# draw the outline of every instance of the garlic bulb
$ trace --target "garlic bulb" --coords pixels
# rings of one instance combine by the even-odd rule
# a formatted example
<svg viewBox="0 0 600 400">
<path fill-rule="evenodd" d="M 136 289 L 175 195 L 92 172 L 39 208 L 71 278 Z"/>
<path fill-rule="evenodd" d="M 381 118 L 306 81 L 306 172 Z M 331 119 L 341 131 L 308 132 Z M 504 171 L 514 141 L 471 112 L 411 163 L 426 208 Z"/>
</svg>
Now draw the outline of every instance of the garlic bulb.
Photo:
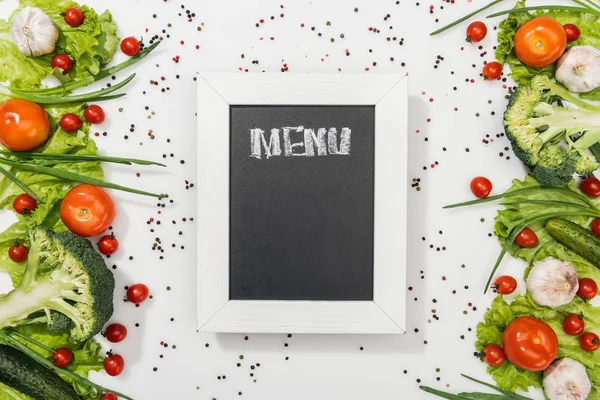
<svg viewBox="0 0 600 400">
<path fill-rule="evenodd" d="M 527 278 L 527 289 L 536 304 L 553 308 L 567 304 L 573 299 L 579 287 L 576 271 L 570 262 L 549 257 L 534 263 Z"/>
<path fill-rule="evenodd" d="M 11 31 L 14 42 L 22 53 L 28 56 L 38 56 L 53 53 L 59 34 L 58 30 L 49 16 L 44 13 L 41 9 L 33 7 L 24 7 L 14 18 L 12 24 Z"/>
<path fill-rule="evenodd" d="M 545 395 L 551 400 L 586 400 L 591 390 L 591 384 L 584 365 L 577 361 L 568 358 L 564 358 L 556 361 L 552 364 L 544 371 L 543 384 Z"/>
<path fill-rule="evenodd" d="M 556 79 L 564 85 L 572 92 L 579 93 L 590 91 L 600 86 L 600 51 L 592 46 L 574 46 L 565 52 L 560 58 L 557 63 L 557 68 L 555 74 Z"/>
</svg>

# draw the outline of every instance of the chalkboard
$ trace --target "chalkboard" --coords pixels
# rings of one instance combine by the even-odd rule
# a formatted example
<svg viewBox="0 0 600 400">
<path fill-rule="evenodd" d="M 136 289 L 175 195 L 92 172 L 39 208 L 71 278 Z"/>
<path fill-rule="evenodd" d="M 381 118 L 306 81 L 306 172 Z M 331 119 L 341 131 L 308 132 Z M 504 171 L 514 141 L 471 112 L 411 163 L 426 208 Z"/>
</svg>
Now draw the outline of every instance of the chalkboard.
<svg viewBox="0 0 600 400">
<path fill-rule="evenodd" d="M 230 300 L 373 300 L 374 192 L 374 154 L 375 106 L 230 106 Z"/>
</svg>

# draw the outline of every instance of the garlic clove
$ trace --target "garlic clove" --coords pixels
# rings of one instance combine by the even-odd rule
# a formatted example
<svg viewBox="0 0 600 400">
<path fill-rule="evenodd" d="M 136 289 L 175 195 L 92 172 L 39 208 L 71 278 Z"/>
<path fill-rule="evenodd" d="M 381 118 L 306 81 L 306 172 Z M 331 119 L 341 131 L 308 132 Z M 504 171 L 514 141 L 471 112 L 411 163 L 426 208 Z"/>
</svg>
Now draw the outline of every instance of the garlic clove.
<svg viewBox="0 0 600 400">
<path fill-rule="evenodd" d="M 567 304 L 572 301 L 579 287 L 576 271 L 570 262 L 549 257 L 534 263 L 527 278 L 527 289 L 536 304 L 553 308 Z"/>
<path fill-rule="evenodd" d="M 591 390 L 591 383 L 587 374 L 585 366 L 579 362 L 568 358 L 564 358 L 553 363 L 544 371 L 543 382 L 544 391 L 549 400 L 586 400 Z"/>
<path fill-rule="evenodd" d="M 21 52 L 28 56 L 38 56 L 53 53 L 59 34 L 58 30 L 49 16 L 44 13 L 41 9 L 33 7 L 25 7 L 18 13 L 13 18 L 11 29 L 13 40 Z"/>
<path fill-rule="evenodd" d="M 600 87 L 600 51 L 592 46 L 574 46 L 565 52 L 557 62 L 557 68 L 555 74 L 556 79 L 564 85 L 569 91 L 577 93 L 587 92 Z"/>
</svg>

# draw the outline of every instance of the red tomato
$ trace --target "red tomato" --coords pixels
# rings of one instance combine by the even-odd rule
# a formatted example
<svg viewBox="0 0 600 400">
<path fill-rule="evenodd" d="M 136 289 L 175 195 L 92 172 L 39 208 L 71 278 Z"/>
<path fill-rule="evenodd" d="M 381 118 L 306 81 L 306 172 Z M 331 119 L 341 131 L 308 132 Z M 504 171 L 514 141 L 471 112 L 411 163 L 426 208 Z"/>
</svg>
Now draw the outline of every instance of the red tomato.
<svg viewBox="0 0 600 400">
<path fill-rule="evenodd" d="M 600 196 L 600 180 L 593 176 L 587 178 L 580 183 L 580 189 L 589 196 L 596 198 Z"/>
<path fill-rule="evenodd" d="M 11 99 L 0 105 L 0 143 L 6 148 L 13 151 L 30 151 L 40 146 L 48 140 L 50 133 L 50 123 L 46 113 L 42 107 L 35 103 L 29 101 L 17 99 Z"/>
<path fill-rule="evenodd" d="M 509 361 L 518 367 L 530 371 L 541 371 L 547 368 L 556 357 L 558 350 L 558 340 L 556 334 L 549 325 L 544 322 L 528 316 L 523 316 L 515 319 L 509 323 L 503 333 L 503 346 L 504 352 Z"/>
<path fill-rule="evenodd" d="M 592 222 L 591 227 L 592 232 L 598 236 L 600 236 L 600 218 L 597 218 Z"/>
<path fill-rule="evenodd" d="M 472 193 L 477 197 L 481 198 L 485 198 L 489 195 L 492 190 L 492 184 L 487 178 L 480 176 L 473 178 L 470 184 L 470 188 Z"/>
<path fill-rule="evenodd" d="M 64 368 L 71 364 L 73 356 L 72 352 L 66 348 L 59 348 L 51 357 L 51 362 L 56 366 L 60 368 Z"/>
<path fill-rule="evenodd" d="M 80 129 L 82 125 L 82 121 L 81 120 L 77 115 L 69 113 L 64 115 L 63 116 L 60 121 L 61 128 L 65 131 L 71 133 L 69 132 L 74 132 Z"/>
<path fill-rule="evenodd" d="M 67 74 L 72 68 L 73 64 L 72 65 L 72 61 L 68 55 L 64 54 L 57 54 L 52 58 L 51 63 L 51 67 L 54 68 L 59 68 L 63 70 L 63 74 Z"/>
<path fill-rule="evenodd" d="M 111 235 L 106 235 L 102 237 L 98 243 L 98 247 L 100 252 L 105 255 L 111 255 L 115 253 L 118 249 L 119 243 L 115 237 L 113 233 L 109 234 Z"/>
<path fill-rule="evenodd" d="M 582 349 L 589 352 L 596 351 L 600 346 L 600 341 L 599 337 L 595 333 L 589 332 L 584 332 L 580 337 L 580 345 Z"/>
<path fill-rule="evenodd" d="M 134 37 L 127 37 L 122 40 L 122 41 L 120 45 L 121 51 L 125 54 L 129 56 L 133 56 L 137 55 L 140 51 L 141 47 L 138 40 Z"/>
<path fill-rule="evenodd" d="M 20 263 L 24 261 L 27 257 L 28 252 L 28 248 L 23 245 L 24 244 L 18 244 L 20 243 L 16 242 L 12 245 L 11 245 L 8 251 L 9 258 L 14 262 L 16 263 Z"/>
<path fill-rule="evenodd" d="M 569 314 L 563 321 L 563 329 L 565 333 L 572 336 L 576 336 L 582 333 L 584 329 L 584 319 L 583 314 Z"/>
<path fill-rule="evenodd" d="M 489 365 L 493 367 L 502 364 L 506 358 L 503 350 L 500 346 L 493 344 L 488 344 L 483 350 L 483 360 Z"/>
<path fill-rule="evenodd" d="M 117 343 L 122 341 L 126 338 L 127 334 L 127 329 L 124 325 L 120 324 L 112 324 L 107 327 L 105 332 L 107 340 L 113 343 Z"/>
<path fill-rule="evenodd" d="M 67 8 L 64 13 L 64 20 L 68 25 L 72 27 L 76 27 L 80 26 L 83 22 L 85 18 L 85 17 L 82 11 L 78 8 Z"/>
<path fill-rule="evenodd" d="M 121 355 L 115 354 L 110 354 L 104 361 L 104 368 L 108 375 L 112 376 L 116 376 L 120 375 L 123 371 L 124 367 L 124 361 Z"/>
<path fill-rule="evenodd" d="M 514 51 L 519 60 L 529 67 L 541 68 L 554 63 L 562 55 L 565 50 L 567 42 L 567 37 L 562 25 L 552 18 L 543 16 L 532 19 L 519 27 L 514 36 Z"/>
<path fill-rule="evenodd" d="M 90 105 L 85 109 L 84 114 L 85 119 L 89 122 L 93 124 L 99 124 L 105 121 L 105 115 L 104 111 L 100 106 L 96 105 Z"/>
<path fill-rule="evenodd" d="M 37 207 L 37 203 L 35 199 L 28 194 L 24 193 L 17 196 L 13 201 L 12 205 L 15 212 L 22 215 L 28 215 Z"/>
<path fill-rule="evenodd" d="M 516 244 L 522 247 L 528 248 L 535 247 L 538 243 L 538 238 L 534 231 L 528 228 L 524 228 L 521 232 L 518 233 L 515 239 Z"/>
<path fill-rule="evenodd" d="M 99 400 L 118 400 L 118 397 L 114 394 L 111 392 L 107 392 L 100 395 Z"/>
<path fill-rule="evenodd" d="M 511 294 L 515 291 L 517 287 L 517 283 L 516 279 L 511 276 L 504 275 L 497 278 L 492 286 L 494 290 L 498 293 L 505 295 Z"/>
<path fill-rule="evenodd" d="M 131 303 L 139 304 L 143 302 L 147 299 L 149 294 L 149 290 L 147 286 L 143 284 L 139 283 L 133 285 L 128 288 L 127 293 L 127 298 Z"/>
<path fill-rule="evenodd" d="M 572 24 L 567 24 L 563 26 L 567 39 L 567 42 L 571 42 L 575 41 L 580 38 L 581 33 L 579 29 L 576 25 Z"/>
<path fill-rule="evenodd" d="M 502 72 L 502 65 L 495 61 L 493 62 L 488 63 L 483 67 L 482 72 L 485 81 L 486 80 L 495 80 L 497 79 L 501 76 Z"/>
<path fill-rule="evenodd" d="M 596 282 L 592 279 L 588 278 L 583 278 L 579 280 L 579 288 L 576 294 L 584 300 L 591 300 L 597 295 L 598 289 Z"/>
<path fill-rule="evenodd" d="M 104 232 L 112 223 L 115 217 L 116 213 L 114 202 L 107 192 L 101 188 L 87 184 L 82 184 L 70 190 L 63 200 L 60 207 L 60 216 L 62 221 L 72 232 L 85 237 L 89 237 L 98 235 Z"/>
<path fill-rule="evenodd" d="M 479 21 L 475 21 L 468 26 L 466 32 L 467 36 L 466 41 L 470 43 L 475 43 L 480 41 L 484 39 L 487 33 L 487 27 L 483 22 Z"/>
</svg>

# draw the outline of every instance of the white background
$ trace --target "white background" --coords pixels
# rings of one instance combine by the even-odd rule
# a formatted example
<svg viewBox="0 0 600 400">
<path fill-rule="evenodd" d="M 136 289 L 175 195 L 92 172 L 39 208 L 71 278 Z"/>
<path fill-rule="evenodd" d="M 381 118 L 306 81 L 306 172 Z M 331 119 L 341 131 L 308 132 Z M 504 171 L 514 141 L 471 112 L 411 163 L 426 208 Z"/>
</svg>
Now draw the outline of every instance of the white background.
<svg viewBox="0 0 600 400">
<path fill-rule="evenodd" d="M 472 198 L 467 185 L 472 177 L 483 174 L 493 181 L 496 194 L 507 188 L 512 178 L 524 176 L 524 169 L 510 151 L 503 151 L 508 141 L 495 135 L 502 132 L 501 115 L 506 103 L 503 82 L 484 82 L 479 75 L 484 60 L 493 61 L 494 23 L 487 19 L 489 31 L 482 50 L 464 41 L 465 24 L 439 37 L 429 38 L 428 32 L 487 3 L 483 0 L 456 0 L 456 5 L 436 0 L 378 0 L 332 1 L 282 0 L 248 1 L 98 0 L 88 2 L 100 12 L 109 7 L 118 23 L 120 36 L 142 36 L 146 39 L 166 28 L 170 37 L 148 58 L 133 68 L 139 76 L 126 88 L 129 96 L 104 105 L 109 119 L 96 130 L 109 132 L 95 139 L 102 154 L 158 159 L 166 152 L 169 169 L 106 166 L 107 179 L 153 191 L 169 191 L 174 203 L 158 209 L 154 199 L 113 192 L 119 212 L 114 228 L 122 247 L 108 262 L 117 266 L 116 312 L 112 321 L 124 323 L 129 329 L 127 340 L 111 347 L 126 359 L 126 371 L 115 379 L 100 373 L 92 378 L 138 399 L 251 399 L 255 400 L 412 399 L 433 398 L 418 390 L 417 378 L 424 384 L 454 391 L 479 389 L 460 377 L 461 372 L 488 380 L 484 366 L 474 356 L 475 327 L 494 295 L 483 296 L 483 284 L 500 249 L 492 233 L 496 204 L 452 211 L 441 210 L 443 204 Z M 408 332 L 405 336 L 279 335 L 203 335 L 195 333 L 196 263 L 194 222 L 181 222 L 195 215 L 196 196 L 202 194 L 202 187 L 185 188 L 185 179 L 195 183 L 195 72 L 208 72 L 279 72 L 285 62 L 290 72 L 368 73 L 410 72 L 409 180 L 420 178 L 421 192 L 409 186 L 409 249 L 407 311 Z M 122 302 L 125 286 L 139 281 L 148 284 L 154 297 L 138 308 Z M 17 4 L 14 0 L 0 2 L 0 16 L 7 17 Z M 160 252 L 151 250 L 156 237 L 161 238 L 165 260 L 159 260 Z M 185 9 L 197 14 L 192 23 L 187 21 Z M 491 144 L 481 143 L 487 133 L 496 140 Z M 513 260 L 512 265 L 519 276 L 522 266 Z M 437 70 L 433 67 L 438 56 L 444 57 Z M 500 10 L 513 5 L 508 2 L 491 10 Z M 501 151 L 512 158 L 508 161 L 498 155 Z M 254 26 L 262 17 L 265 21 L 258 29 Z M 148 138 L 148 130 L 152 129 L 156 139 Z M 370 32 L 368 27 L 377 27 L 381 33 Z M 4 214 L 1 225 L 10 222 Z M 135 133 L 128 130 L 135 123 Z"/>
</svg>

